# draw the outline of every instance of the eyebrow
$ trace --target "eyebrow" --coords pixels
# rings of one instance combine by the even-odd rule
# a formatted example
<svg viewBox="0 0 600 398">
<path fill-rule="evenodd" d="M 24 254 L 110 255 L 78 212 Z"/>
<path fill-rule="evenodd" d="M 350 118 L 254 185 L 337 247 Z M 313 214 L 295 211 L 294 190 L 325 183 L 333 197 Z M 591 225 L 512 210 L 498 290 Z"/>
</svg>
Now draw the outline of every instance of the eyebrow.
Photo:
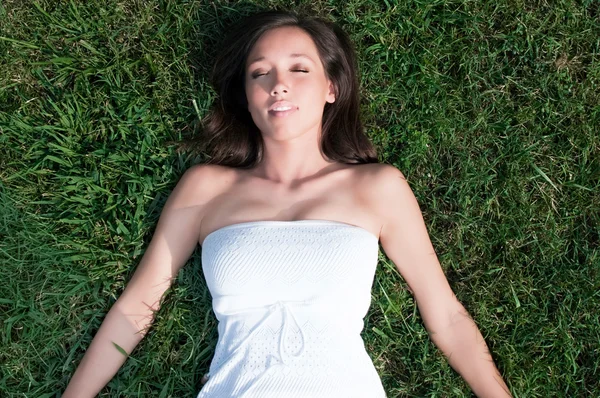
<svg viewBox="0 0 600 398">
<path fill-rule="evenodd" d="M 299 53 L 292 53 L 291 55 L 290 53 L 290 58 L 305 58 L 309 60 L 314 63 L 314 61 L 312 58 L 305 54 Z M 248 65 L 249 66 L 257 62 L 264 60 L 266 58 L 263 56 L 259 57 L 258 57 L 252 60 Z"/>
</svg>

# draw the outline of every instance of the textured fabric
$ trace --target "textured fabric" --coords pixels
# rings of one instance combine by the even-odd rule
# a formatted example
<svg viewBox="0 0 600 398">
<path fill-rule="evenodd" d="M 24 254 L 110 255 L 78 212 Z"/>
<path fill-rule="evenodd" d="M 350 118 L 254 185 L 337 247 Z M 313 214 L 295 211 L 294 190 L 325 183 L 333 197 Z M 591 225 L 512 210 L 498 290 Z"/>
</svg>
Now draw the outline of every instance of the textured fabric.
<svg viewBox="0 0 600 398">
<path fill-rule="evenodd" d="M 361 334 L 371 301 L 371 292 L 378 256 L 378 238 L 361 227 L 330 220 L 298 220 L 294 221 L 256 221 L 233 224 L 214 231 L 205 238 L 202 249 L 202 268 L 213 299 L 213 309 L 218 321 L 218 341 L 209 371 L 209 378 L 196 398 L 234 397 L 238 398 L 353 397 L 386 398 L 380 378 L 364 346 Z"/>
</svg>

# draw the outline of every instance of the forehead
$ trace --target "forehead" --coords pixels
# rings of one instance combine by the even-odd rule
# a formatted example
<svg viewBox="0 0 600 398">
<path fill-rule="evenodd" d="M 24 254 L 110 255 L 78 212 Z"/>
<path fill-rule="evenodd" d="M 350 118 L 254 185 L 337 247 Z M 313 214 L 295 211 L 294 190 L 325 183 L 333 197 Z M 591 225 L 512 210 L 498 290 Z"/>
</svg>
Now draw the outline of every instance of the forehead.
<svg viewBox="0 0 600 398">
<path fill-rule="evenodd" d="M 319 55 L 315 44 L 310 35 L 300 28 L 296 27 L 282 27 L 269 30 L 262 35 L 253 46 L 248 56 L 246 65 L 249 66 L 258 60 L 265 60 L 274 59 L 280 57 L 290 57 L 296 54 L 304 54 L 311 58 L 315 63 L 319 63 Z"/>
</svg>

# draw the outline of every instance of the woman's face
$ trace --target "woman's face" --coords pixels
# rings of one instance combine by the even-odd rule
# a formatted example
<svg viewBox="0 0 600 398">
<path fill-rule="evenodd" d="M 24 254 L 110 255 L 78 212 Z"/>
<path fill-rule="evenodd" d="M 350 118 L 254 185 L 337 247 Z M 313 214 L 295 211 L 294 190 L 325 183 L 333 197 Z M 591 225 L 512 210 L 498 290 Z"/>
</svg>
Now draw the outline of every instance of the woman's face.
<svg viewBox="0 0 600 398">
<path fill-rule="evenodd" d="M 308 131 L 320 132 L 324 107 L 326 102 L 333 103 L 335 99 L 333 85 L 327 78 L 315 44 L 309 34 L 297 27 L 283 27 L 270 30 L 261 36 L 250 52 L 246 65 L 245 89 L 249 110 L 254 122 L 263 134 L 278 139 L 285 139 L 301 135 Z"/>
</svg>

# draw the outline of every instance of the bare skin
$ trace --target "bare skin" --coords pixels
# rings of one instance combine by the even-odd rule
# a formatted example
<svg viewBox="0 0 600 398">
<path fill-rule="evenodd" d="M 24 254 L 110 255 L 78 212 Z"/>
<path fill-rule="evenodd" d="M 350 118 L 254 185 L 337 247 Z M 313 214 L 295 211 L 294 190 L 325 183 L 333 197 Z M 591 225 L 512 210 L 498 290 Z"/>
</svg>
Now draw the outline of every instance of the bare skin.
<svg viewBox="0 0 600 398">
<path fill-rule="evenodd" d="M 205 205 L 198 240 L 201 245 L 210 233 L 229 225 L 243 222 L 268 220 L 285 221 L 316 219 L 336 221 L 358 226 L 379 237 L 382 222 L 369 204 L 362 181 L 381 164 L 352 165 L 332 163 L 314 176 L 309 177 L 289 188 L 257 176 L 254 170 L 238 170 L 219 166 L 215 167 L 220 182 L 217 191 Z"/>
<path fill-rule="evenodd" d="M 317 49 L 311 37 L 304 30 L 294 27 L 285 27 L 271 30 L 262 35 L 249 53 L 245 71 L 245 89 L 249 112 L 255 124 L 260 129 L 264 145 L 264 157 L 252 173 L 257 176 L 292 190 L 320 172 L 332 164 L 320 153 L 319 146 L 324 106 L 336 102 L 334 85 L 327 77 Z M 283 106 L 288 112 L 275 112 Z"/>
</svg>

